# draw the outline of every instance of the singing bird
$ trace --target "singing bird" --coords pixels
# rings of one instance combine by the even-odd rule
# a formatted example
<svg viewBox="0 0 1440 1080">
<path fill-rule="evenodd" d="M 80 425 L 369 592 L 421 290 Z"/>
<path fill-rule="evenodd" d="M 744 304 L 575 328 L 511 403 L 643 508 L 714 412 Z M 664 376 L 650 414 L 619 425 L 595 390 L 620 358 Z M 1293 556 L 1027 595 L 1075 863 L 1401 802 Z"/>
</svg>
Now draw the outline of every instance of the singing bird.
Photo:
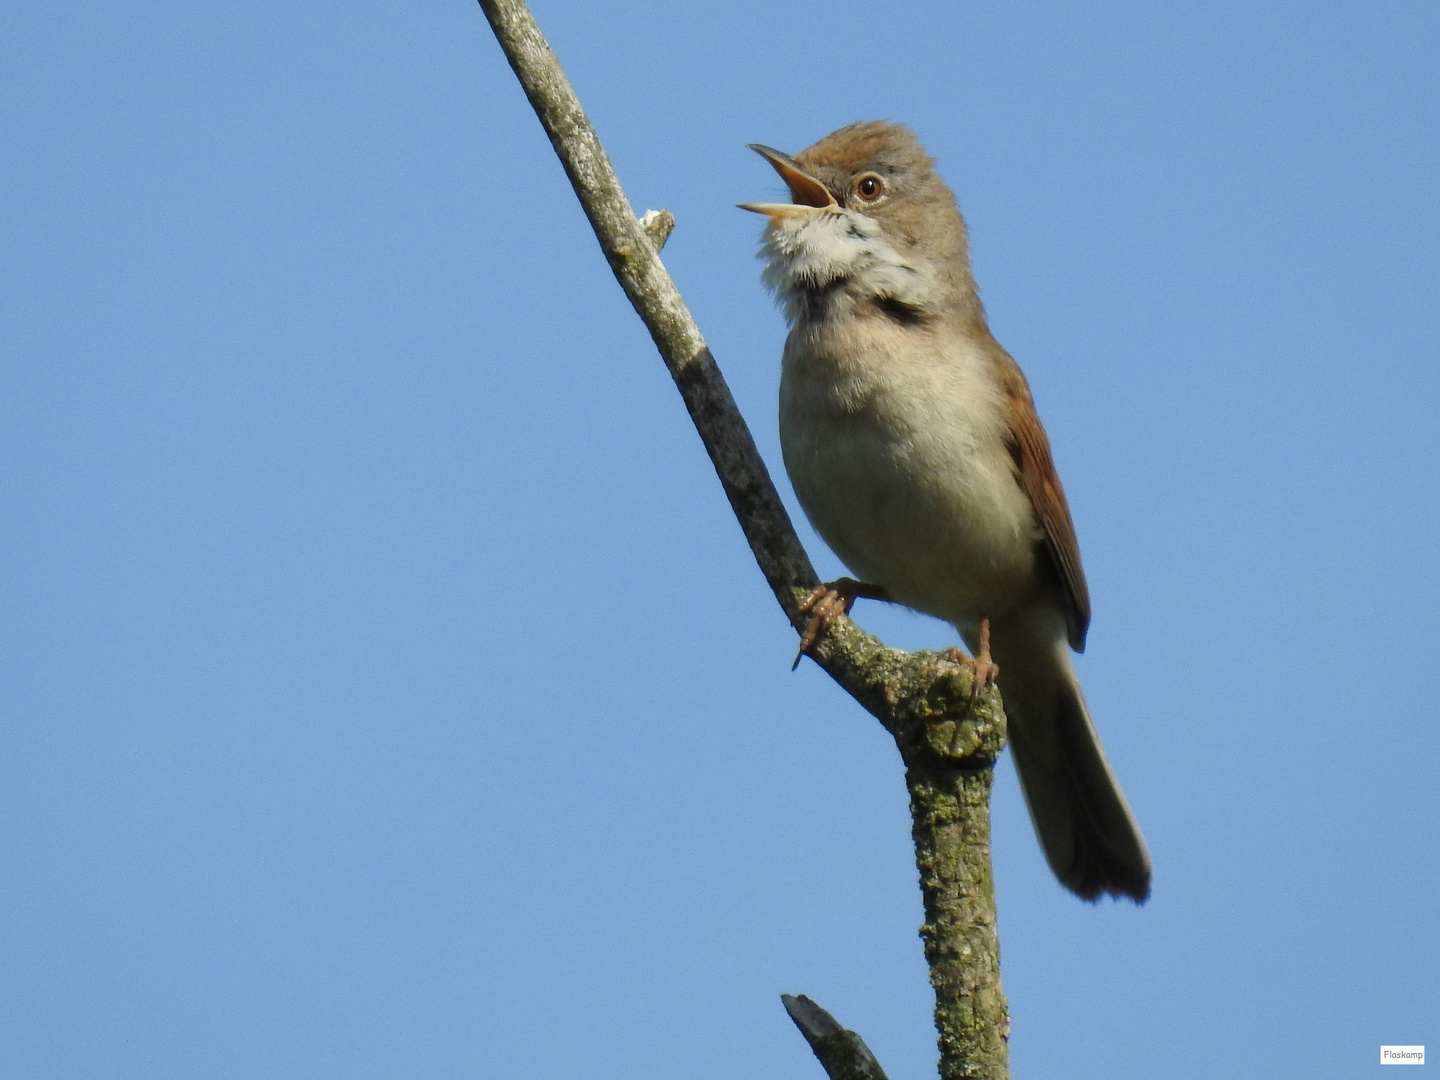
<svg viewBox="0 0 1440 1080">
<path fill-rule="evenodd" d="M 740 205 L 769 217 L 762 240 L 763 280 L 776 296 L 790 327 L 782 358 L 780 430 L 784 462 L 799 502 L 816 530 L 860 581 L 836 583 L 814 598 L 817 626 L 859 596 L 878 596 L 950 622 L 983 663 L 988 645 L 1009 723 L 1009 740 L 1029 812 L 1049 864 L 1062 884 L 1088 901 L 1105 893 L 1145 901 L 1150 891 L 1151 868 L 1147 847 L 1101 746 L 1071 662 L 1070 650 L 1083 650 L 1091 609 L 1073 522 L 1026 378 L 990 332 L 972 274 L 965 221 L 933 161 L 907 127 L 878 120 L 845 126 L 794 157 L 762 145 L 753 146 L 783 177 L 793 202 Z"/>
</svg>

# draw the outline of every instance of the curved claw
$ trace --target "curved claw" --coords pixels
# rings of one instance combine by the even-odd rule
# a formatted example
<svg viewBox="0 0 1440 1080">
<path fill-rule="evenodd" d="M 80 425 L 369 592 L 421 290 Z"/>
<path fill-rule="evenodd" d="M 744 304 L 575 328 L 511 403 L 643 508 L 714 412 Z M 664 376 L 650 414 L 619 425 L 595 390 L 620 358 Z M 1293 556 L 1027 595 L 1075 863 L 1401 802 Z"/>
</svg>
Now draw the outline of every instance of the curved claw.
<svg viewBox="0 0 1440 1080">
<path fill-rule="evenodd" d="M 832 582 L 818 586 L 800 606 L 799 612 L 810 616 L 802 633 L 799 647 L 791 669 L 795 670 L 801 660 L 824 634 L 834 617 L 848 615 L 857 598 L 888 599 L 883 587 L 865 583 L 844 576 Z"/>
</svg>

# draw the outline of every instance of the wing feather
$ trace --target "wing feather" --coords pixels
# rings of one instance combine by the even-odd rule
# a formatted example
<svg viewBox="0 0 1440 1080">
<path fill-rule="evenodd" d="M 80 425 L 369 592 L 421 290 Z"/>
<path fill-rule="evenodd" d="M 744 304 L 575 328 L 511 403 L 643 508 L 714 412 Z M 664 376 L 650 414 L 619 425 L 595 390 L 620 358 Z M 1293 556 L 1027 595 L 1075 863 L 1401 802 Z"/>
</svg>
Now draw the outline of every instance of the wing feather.
<svg viewBox="0 0 1440 1080">
<path fill-rule="evenodd" d="M 1036 411 L 1030 389 L 1018 365 L 1002 350 L 997 358 L 1006 400 L 1008 416 L 1009 448 L 1017 470 L 1017 478 L 1030 500 L 1043 531 L 1047 549 L 1065 592 L 1068 639 L 1072 649 L 1083 651 L 1091 613 L 1090 601 L 1073 522 L 1065 495 L 1053 462 L 1049 441 Z"/>
</svg>

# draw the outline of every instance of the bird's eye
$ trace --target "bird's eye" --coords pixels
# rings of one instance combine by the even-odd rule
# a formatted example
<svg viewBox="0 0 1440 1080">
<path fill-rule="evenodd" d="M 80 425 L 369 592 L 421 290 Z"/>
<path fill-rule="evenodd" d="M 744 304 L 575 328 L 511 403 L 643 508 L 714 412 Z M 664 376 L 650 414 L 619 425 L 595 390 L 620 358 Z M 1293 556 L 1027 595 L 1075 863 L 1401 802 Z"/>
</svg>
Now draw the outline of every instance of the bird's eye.
<svg viewBox="0 0 1440 1080">
<path fill-rule="evenodd" d="M 885 192 L 885 186 L 880 177 L 870 174 L 860 178 L 855 185 L 856 192 L 862 200 L 873 202 L 879 199 Z"/>
</svg>

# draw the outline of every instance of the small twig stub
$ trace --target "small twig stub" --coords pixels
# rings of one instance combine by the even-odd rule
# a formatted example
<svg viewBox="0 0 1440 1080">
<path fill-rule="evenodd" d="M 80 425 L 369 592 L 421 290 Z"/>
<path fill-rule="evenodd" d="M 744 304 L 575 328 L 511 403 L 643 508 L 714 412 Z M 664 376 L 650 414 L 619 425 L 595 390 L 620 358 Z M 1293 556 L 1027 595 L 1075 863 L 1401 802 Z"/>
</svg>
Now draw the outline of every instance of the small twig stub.
<svg viewBox="0 0 1440 1080">
<path fill-rule="evenodd" d="M 886 1080 L 885 1074 L 872 1053 L 858 1034 L 844 1028 L 824 1009 L 805 996 L 782 994 L 781 999 L 788 1014 L 807 1041 L 831 1080 Z"/>
</svg>

